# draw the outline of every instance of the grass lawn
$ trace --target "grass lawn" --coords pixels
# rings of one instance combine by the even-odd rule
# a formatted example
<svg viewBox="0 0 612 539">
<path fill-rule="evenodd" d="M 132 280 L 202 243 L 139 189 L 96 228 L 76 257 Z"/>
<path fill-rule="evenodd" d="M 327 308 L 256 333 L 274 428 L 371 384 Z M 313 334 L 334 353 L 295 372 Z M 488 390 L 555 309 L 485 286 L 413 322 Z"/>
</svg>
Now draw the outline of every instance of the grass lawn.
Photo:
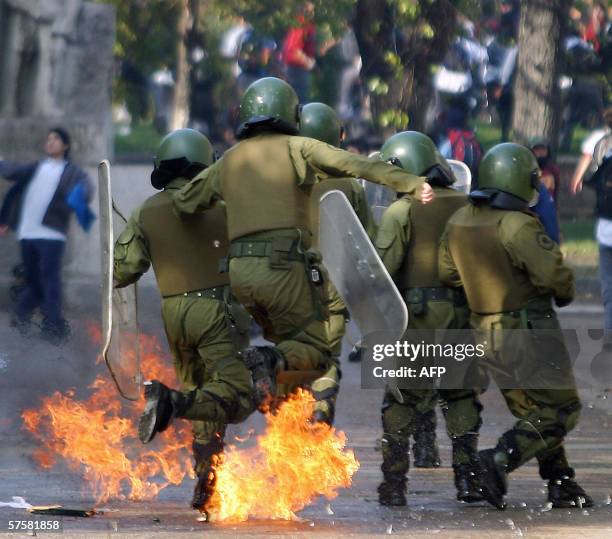
<svg viewBox="0 0 612 539">
<path fill-rule="evenodd" d="M 157 131 L 152 123 L 134 124 L 129 135 L 122 135 L 116 132 L 114 140 L 116 155 L 121 155 L 148 154 L 153 156 L 158 145 L 162 137 Z M 500 142 L 501 134 L 499 126 L 482 121 L 478 121 L 475 126 L 476 132 L 485 152 L 493 146 Z M 577 155 L 580 153 L 580 145 L 589 132 L 581 127 L 578 127 L 574 130 L 571 147 L 570 154 Z"/>
<path fill-rule="evenodd" d="M 114 141 L 115 145 L 115 155 L 143 154 L 147 154 L 153 157 L 161 140 L 162 137 L 151 123 L 146 124 L 137 124 L 132 127 L 130 133 L 126 135 L 116 133 Z"/>
<path fill-rule="evenodd" d="M 561 249 L 569 266 L 574 270 L 575 276 L 578 280 L 598 280 L 598 248 L 594 233 L 594 219 L 584 219 L 562 220 L 560 224 L 563 238 Z"/>
<path fill-rule="evenodd" d="M 499 126 L 482 121 L 478 121 L 475 125 L 477 136 L 482 145 L 485 152 L 493 146 L 501 141 L 501 131 Z M 579 126 L 573 131 L 572 141 L 569 154 L 572 155 L 579 155 L 581 143 L 588 136 L 589 131 Z"/>
</svg>

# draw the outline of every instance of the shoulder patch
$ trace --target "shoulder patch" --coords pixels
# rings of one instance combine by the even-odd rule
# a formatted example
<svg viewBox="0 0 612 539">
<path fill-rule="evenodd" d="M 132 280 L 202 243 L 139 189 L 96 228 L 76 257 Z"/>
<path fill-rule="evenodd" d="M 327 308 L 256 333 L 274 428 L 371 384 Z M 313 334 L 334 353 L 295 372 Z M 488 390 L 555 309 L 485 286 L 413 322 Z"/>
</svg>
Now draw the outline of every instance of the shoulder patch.
<svg viewBox="0 0 612 539">
<path fill-rule="evenodd" d="M 537 234 L 537 239 L 539 246 L 546 250 L 552 250 L 555 245 L 555 243 L 545 232 L 541 232 Z"/>
</svg>

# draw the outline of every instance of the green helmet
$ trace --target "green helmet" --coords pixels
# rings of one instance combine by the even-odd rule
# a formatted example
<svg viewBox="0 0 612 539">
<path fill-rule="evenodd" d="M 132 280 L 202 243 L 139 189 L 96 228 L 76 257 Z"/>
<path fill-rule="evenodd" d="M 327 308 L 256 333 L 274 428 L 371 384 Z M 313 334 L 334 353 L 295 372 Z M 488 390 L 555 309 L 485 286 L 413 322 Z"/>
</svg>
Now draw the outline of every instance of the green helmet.
<svg viewBox="0 0 612 539">
<path fill-rule="evenodd" d="M 191 163 L 199 163 L 207 167 L 215 161 L 214 150 L 208 138 L 198 131 L 186 128 L 173 131 L 164 137 L 159 146 L 155 160 L 155 166 L 159 167 L 161 161 L 174 160 L 174 159 L 185 158 Z"/>
<path fill-rule="evenodd" d="M 427 136 L 422 133 L 414 131 L 404 131 L 391 136 L 383 145 L 380 152 L 380 158 L 404 169 L 409 173 L 420 176 L 425 176 L 433 167 L 438 166 L 444 173 L 448 181 L 445 183 L 454 183 L 454 177 L 449 165 L 440 153 L 432 140 Z"/>
<path fill-rule="evenodd" d="M 342 139 L 343 129 L 335 111 L 326 104 L 318 102 L 313 102 L 303 106 L 300 116 L 300 135 L 303 136 L 313 138 L 339 148 Z"/>
<path fill-rule="evenodd" d="M 503 143 L 495 146 L 487 152 L 480 163 L 478 181 L 478 190 L 490 190 L 497 191 L 512 195 L 526 202 L 530 202 L 536 194 L 538 186 L 538 180 L 540 173 L 537 161 L 533 153 L 526 147 L 513 143 Z"/>
<path fill-rule="evenodd" d="M 154 170 L 151 176 L 151 181 L 154 187 L 161 189 L 171 180 L 178 177 L 184 177 L 189 179 L 205 168 L 213 164 L 215 160 L 215 152 L 208 138 L 198 131 L 191 129 L 178 129 L 165 136 L 161 142 L 154 160 Z"/>
<path fill-rule="evenodd" d="M 272 77 L 266 77 L 253 82 L 245 91 L 240 104 L 240 125 L 237 132 L 238 138 L 245 138 L 250 135 L 253 128 L 260 126 L 270 126 L 276 130 L 290 134 L 298 134 L 299 112 L 299 100 L 293 88 L 283 80 Z"/>
</svg>

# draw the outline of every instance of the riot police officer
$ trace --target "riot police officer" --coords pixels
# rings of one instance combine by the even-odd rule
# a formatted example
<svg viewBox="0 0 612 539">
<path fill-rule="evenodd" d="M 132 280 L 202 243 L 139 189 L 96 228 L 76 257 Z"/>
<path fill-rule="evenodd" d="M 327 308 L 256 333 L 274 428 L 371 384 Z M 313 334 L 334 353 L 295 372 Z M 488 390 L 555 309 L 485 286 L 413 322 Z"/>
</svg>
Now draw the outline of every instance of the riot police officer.
<svg viewBox="0 0 612 539">
<path fill-rule="evenodd" d="M 328 281 L 329 306 L 328 304 L 329 317 L 326 322 L 333 363 L 329 370 L 311 385 L 314 396 L 318 400 L 315 419 L 329 422 L 333 419 L 339 382 L 341 375 L 339 360 L 348 312 L 340 296 L 334 286 Z M 375 229 L 374 219 L 367 203 L 362 185 L 354 178 L 347 177 L 330 179 L 316 184 L 312 189 L 311 204 L 311 220 L 314 238 L 313 244 L 317 246 L 319 214 L 319 203 L 322 196 L 332 190 L 339 190 L 346 196 L 368 234 L 372 237 Z M 343 137 L 343 128 L 335 111 L 325 103 L 313 102 L 303 106 L 300 117 L 300 135 L 321 141 L 335 147 L 340 147 Z"/>
<path fill-rule="evenodd" d="M 560 248 L 546 233 L 535 215 L 528 210 L 537 190 L 540 171 L 535 157 L 526 147 L 511 143 L 494 146 L 482 159 L 479 174 L 479 189 L 470 193 L 470 204 L 457 211 L 450 219 L 440 245 L 439 265 L 440 279 L 449 286 L 463 286 L 471 311 L 471 324 L 487 352 L 483 362 L 501 390 L 509 409 L 519 421 L 500 437 L 495 447 L 479 452 L 483 493 L 489 502 L 500 509 L 504 508 L 508 474 L 532 458 L 537 457 L 541 477 L 548 481 L 548 498 L 554 507 L 591 506 L 593 501 L 574 480 L 574 471 L 568 462 L 563 444 L 565 436 L 577 423 L 581 407 L 569 357 L 552 303 L 562 308 L 574 298 L 574 280 L 572 272 L 564 263 Z"/>
<path fill-rule="evenodd" d="M 145 388 L 146 407 L 139 424 L 139 437 L 143 443 L 149 443 L 157 433 L 166 429 L 175 416 L 192 420 L 194 437 L 193 448 L 198 479 L 192 503 L 195 510 L 203 507 L 214 485 L 211 466 L 213 456 L 221 452 L 226 424 L 245 419 L 253 410 L 251 376 L 238 352 L 248 344 L 247 322 L 242 333 L 236 323 L 240 313 L 238 306 L 230 303 L 228 275 L 219 273 L 219 260 L 226 256 L 229 247 L 225 209 L 219 205 L 187 220 L 176 217 L 172 204 L 172 196 L 194 176 L 214 162 L 213 148 L 205 136 L 191 129 L 179 129 L 167 135 L 159 146 L 151 179 L 152 185 L 161 191 L 147 199 L 132 215 L 125 229 L 117 239 L 114 254 L 114 278 L 117 287 L 126 286 L 138 280 L 152 265 L 162 298 L 162 317 L 177 376 L 181 384 L 181 390 L 171 390 L 158 381 L 149 382 Z"/>
<path fill-rule="evenodd" d="M 275 391 L 276 373 L 286 370 L 323 372 L 330 366 L 331 354 L 326 325 L 327 289 L 318 253 L 312 249 L 312 225 L 310 221 L 310 208 L 313 185 L 319 181 L 335 177 L 359 177 L 388 185 L 401 192 L 409 192 L 426 203 L 433 198 L 433 191 L 422 179 L 382 162 L 353 154 L 307 137 L 299 137 L 299 103 L 294 89 L 282 80 L 270 77 L 255 81 L 243 95 L 240 108 L 241 124 L 237 131 L 238 144 L 226 152 L 220 160 L 195 178 L 176 195 L 174 200 L 177 210 L 184 215 L 198 213 L 210 207 L 216 200 L 224 199 L 227 210 L 230 243 L 229 268 L 232 291 L 263 328 L 265 337 L 277 345 L 273 347 L 254 347 L 245 351 L 245 358 L 253 373 L 256 398 L 261 399 Z"/>
<path fill-rule="evenodd" d="M 435 202 L 427 205 L 416 204 L 410 196 L 405 195 L 390 205 L 382 216 L 375 243 L 380 256 L 406 302 L 409 312 L 408 332 L 404 338 L 417 342 L 433 340 L 433 330 L 462 329 L 468 325 L 469 311 L 463 290 L 446 287 L 440 281 L 438 274 L 437 246 L 447 221 L 457 209 L 467 204 L 467 196 L 451 188 L 455 180 L 452 171 L 429 137 L 419 132 L 405 131 L 390 137 L 381 148 L 380 158 L 414 174 L 427 177 L 436 194 Z M 414 461 L 416 466 L 425 467 L 440 466 L 435 436 L 436 420 L 435 409 L 439 394 L 431 387 L 417 387 L 408 389 L 401 389 L 401 400 L 395 393 L 388 390 L 385 394 L 382 412 L 383 431 L 382 446 L 384 479 L 378 489 L 380 503 L 384 505 L 405 505 L 406 475 L 409 468 L 409 437 L 414 436 Z M 482 499 L 475 478 L 477 467 L 477 439 L 481 421 L 481 408 L 475 389 L 441 390 L 442 406 L 452 444 L 455 479 L 458 500 L 472 502 Z"/>
</svg>

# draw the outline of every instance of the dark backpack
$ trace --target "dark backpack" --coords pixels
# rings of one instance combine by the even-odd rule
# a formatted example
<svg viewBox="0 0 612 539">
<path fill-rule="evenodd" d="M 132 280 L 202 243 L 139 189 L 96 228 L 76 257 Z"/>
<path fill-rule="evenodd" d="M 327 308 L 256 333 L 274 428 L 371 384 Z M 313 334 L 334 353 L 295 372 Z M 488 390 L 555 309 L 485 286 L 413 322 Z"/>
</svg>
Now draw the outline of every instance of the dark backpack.
<svg viewBox="0 0 612 539">
<path fill-rule="evenodd" d="M 453 129 L 448 129 L 448 137 L 451 148 L 451 158 L 465 163 L 469 168 L 474 178 L 478 173 L 478 169 L 483 153 L 482 148 L 473 131 L 469 130 Z"/>
<path fill-rule="evenodd" d="M 603 158 L 603 160 L 592 176 L 585 181 L 585 185 L 594 188 L 597 194 L 596 203 L 596 216 L 608 219 L 612 219 L 612 148 Z"/>
</svg>

